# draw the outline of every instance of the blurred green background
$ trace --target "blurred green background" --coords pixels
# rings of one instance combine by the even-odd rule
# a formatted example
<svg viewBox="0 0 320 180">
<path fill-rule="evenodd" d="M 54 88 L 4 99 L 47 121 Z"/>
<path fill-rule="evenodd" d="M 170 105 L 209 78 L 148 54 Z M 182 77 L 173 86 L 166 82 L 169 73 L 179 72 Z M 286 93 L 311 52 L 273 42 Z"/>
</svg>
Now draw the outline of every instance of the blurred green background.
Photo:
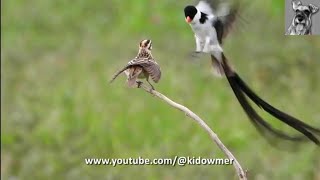
<svg viewBox="0 0 320 180">
<path fill-rule="evenodd" d="M 136 157 L 155 158 L 179 156 L 225 157 L 200 126 L 180 112 L 139 89 L 130 89 L 126 87 L 124 75 L 120 77 L 111 85 L 107 83 L 115 72 L 136 55 L 139 41 L 146 38 L 153 39 L 153 54 L 162 68 L 163 74 L 160 83 L 155 85 L 156 89 L 174 100 L 187 106 L 205 120 L 237 158 L 244 168 L 248 170 L 250 179 L 309 179 L 313 180 L 320 179 L 320 166 L 319 149 L 312 142 L 281 149 L 271 146 L 255 129 L 239 105 L 225 78 L 216 78 L 212 75 L 209 57 L 204 55 L 198 60 L 191 60 L 188 55 L 195 47 L 193 34 L 189 26 L 184 20 L 183 9 L 191 1 L 155 0 L 123 1 L 114 0 L 68 1 L 31 0 L 27 1 L 1 1 L 1 175 L 2 179 L 164 179 L 238 179 L 232 166 L 188 166 L 182 167 L 160 166 L 86 166 L 83 158 L 117 158 Z M 320 127 L 320 84 L 319 77 L 320 37 L 284 36 L 284 2 L 274 1 L 247 1 L 243 9 L 243 16 L 246 20 L 239 24 L 224 42 L 224 51 L 240 74 L 256 92 L 273 105 L 315 126 Z M 263 111 L 258 111 L 278 128 L 293 132 Z"/>
</svg>

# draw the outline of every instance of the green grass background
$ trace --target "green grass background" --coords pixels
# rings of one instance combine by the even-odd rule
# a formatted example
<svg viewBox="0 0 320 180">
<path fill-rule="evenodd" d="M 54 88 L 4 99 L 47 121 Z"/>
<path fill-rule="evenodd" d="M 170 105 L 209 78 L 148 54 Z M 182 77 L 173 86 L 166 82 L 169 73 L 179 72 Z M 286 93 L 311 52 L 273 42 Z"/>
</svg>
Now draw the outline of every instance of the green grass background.
<svg viewBox="0 0 320 180">
<path fill-rule="evenodd" d="M 271 146 L 254 128 L 241 108 L 225 79 L 212 77 L 209 56 L 203 56 L 197 61 L 191 61 L 187 54 L 194 49 L 194 38 L 189 25 L 184 22 L 183 7 L 191 1 L 155 0 L 123 1 L 114 0 L 68 1 L 31 0 L 27 1 L 1 1 L 1 175 L 2 179 L 161 179 L 169 180 L 178 179 L 238 179 L 232 166 L 188 166 L 182 167 L 160 166 L 86 166 L 83 158 L 95 157 L 100 158 L 117 158 L 136 157 L 155 158 L 179 156 L 197 156 L 223 158 L 224 156 L 201 127 L 180 112 L 139 89 L 128 89 L 125 84 L 125 77 L 121 76 L 111 85 L 107 83 L 114 73 L 136 55 L 139 41 L 146 38 L 153 39 L 153 53 L 164 72 L 160 83 L 155 88 L 174 100 L 185 105 L 196 113 L 208 123 L 237 158 L 244 168 L 248 170 L 250 179 L 274 179 L 313 180 L 320 179 L 320 151 L 313 143 L 306 143 L 286 147 L 281 149 Z M 319 77 L 320 37 L 292 37 L 284 36 L 284 4 L 274 1 L 246 1 L 242 16 L 247 20 L 238 25 L 225 41 L 223 49 L 239 73 L 257 93 L 277 107 L 315 126 L 320 127 L 320 84 Z M 262 111 L 258 111 L 275 126 L 283 130 L 294 132 Z"/>
</svg>

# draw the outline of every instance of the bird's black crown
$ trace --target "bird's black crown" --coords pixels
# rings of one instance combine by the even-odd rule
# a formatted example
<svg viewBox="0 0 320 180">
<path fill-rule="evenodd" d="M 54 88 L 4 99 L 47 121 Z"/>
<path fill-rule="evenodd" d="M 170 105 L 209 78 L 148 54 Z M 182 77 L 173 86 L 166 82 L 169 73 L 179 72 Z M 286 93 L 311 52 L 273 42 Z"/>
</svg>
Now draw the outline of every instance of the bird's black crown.
<svg viewBox="0 0 320 180">
<path fill-rule="evenodd" d="M 197 8 L 196 10 L 195 6 L 194 6 L 188 5 L 190 6 L 186 6 L 184 9 L 185 17 L 189 16 L 192 20 L 193 19 L 197 12 Z"/>
</svg>

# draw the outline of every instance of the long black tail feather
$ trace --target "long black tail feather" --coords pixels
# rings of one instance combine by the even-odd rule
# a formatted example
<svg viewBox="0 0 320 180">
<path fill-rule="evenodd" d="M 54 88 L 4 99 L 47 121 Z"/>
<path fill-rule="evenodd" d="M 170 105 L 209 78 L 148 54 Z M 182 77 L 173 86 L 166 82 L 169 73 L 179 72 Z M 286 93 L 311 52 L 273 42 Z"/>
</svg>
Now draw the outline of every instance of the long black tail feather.
<svg viewBox="0 0 320 180">
<path fill-rule="evenodd" d="M 302 136 L 291 136 L 284 133 L 276 129 L 275 129 L 269 124 L 260 116 L 258 114 L 252 107 L 248 101 L 247 100 L 245 96 L 233 77 L 227 77 L 228 81 L 240 104 L 248 116 L 251 121 L 260 132 L 264 135 L 268 134 L 266 133 L 268 132 L 264 130 L 268 130 L 279 137 L 284 139 L 291 140 L 302 140 L 305 138 Z"/>
<path fill-rule="evenodd" d="M 244 95 L 243 92 L 236 82 L 235 77 L 227 77 L 228 80 L 231 87 L 242 107 L 248 116 L 255 126 L 263 135 L 267 135 L 268 132 L 264 130 L 266 130 L 270 131 L 270 132 L 279 137 L 283 139 L 297 141 L 303 141 L 307 139 L 303 136 L 291 136 L 284 133 L 274 128 L 268 123 L 260 116 L 258 114 L 251 106 Z M 310 132 L 302 126 L 297 126 L 299 125 L 293 126 L 292 124 L 285 122 L 285 123 L 294 128 L 298 131 L 302 133 L 312 141 L 317 144 L 320 145 L 320 143 L 318 139 Z"/>
<path fill-rule="evenodd" d="M 283 139 L 298 141 L 306 140 L 306 137 L 308 138 L 316 144 L 320 146 L 320 142 L 317 138 L 313 133 L 319 133 L 320 130 L 309 125 L 281 111 L 275 108 L 263 100 L 251 90 L 235 71 L 231 69 L 231 68 L 228 64 L 227 60 L 222 53 L 223 66 L 225 73 L 229 83 L 239 102 L 251 121 L 257 129 L 262 135 L 267 135 L 268 131 L 279 137 Z M 306 136 L 292 136 L 273 128 L 269 123 L 268 123 L 255 111 L 247 100 L 245 96 L 246 94 L 253 102 L 276 118 L 290 126 Z"/>
<path fill-rule="evenodd" d="M 297 126 L 300 126 L 315 132 L 320 133 L 320 129 L 318 129 L 307 124 L 297 119 L 286 113 L 279 110 L 272 106 L 268 103 L 262 99 L 249 88 L 247 84 L 243 81 L 237 73 L 234 74 L 238 85 L 240 86 L 244 93 L 246 93 L 251 100 L 260 107 L 262 108 L 269 113 L 288 124 L 290 123 L 293 124 L 297 124 Z"/>
<path fill-rule="evenodd" d="M 320 131 L 317 129 L 295 118 L 275 108 L 263 100 L 252 91 L 241 79 L 238 74 L 235 73 L 234 76 L 227 78 L 229 79 L 230 78 L 234 80 L 239 89 L 243 92 L 255 103 L 260 107 L 276 118 L 290 126 L 303 134 L 316 144 L 320 145 L 320 142 L 312 132 L 317 133 L 319 133 Z"/>
</svg>

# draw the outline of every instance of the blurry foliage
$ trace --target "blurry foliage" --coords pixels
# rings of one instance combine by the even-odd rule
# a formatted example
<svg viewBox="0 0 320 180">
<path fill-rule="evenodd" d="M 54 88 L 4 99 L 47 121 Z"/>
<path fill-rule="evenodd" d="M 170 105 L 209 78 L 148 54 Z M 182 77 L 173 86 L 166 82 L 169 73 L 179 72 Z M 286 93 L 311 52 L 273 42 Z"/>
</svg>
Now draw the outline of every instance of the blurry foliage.
<svg viewBox="0 0 320 180">
<path fill-rule="evenodd" d="M 285 1 L 273 0 L 271 2 L 272 5 L 271 12 L 274 16 L 275 15 L 282 16 L 283 18 L 285 6 Z"/>
</svg>

